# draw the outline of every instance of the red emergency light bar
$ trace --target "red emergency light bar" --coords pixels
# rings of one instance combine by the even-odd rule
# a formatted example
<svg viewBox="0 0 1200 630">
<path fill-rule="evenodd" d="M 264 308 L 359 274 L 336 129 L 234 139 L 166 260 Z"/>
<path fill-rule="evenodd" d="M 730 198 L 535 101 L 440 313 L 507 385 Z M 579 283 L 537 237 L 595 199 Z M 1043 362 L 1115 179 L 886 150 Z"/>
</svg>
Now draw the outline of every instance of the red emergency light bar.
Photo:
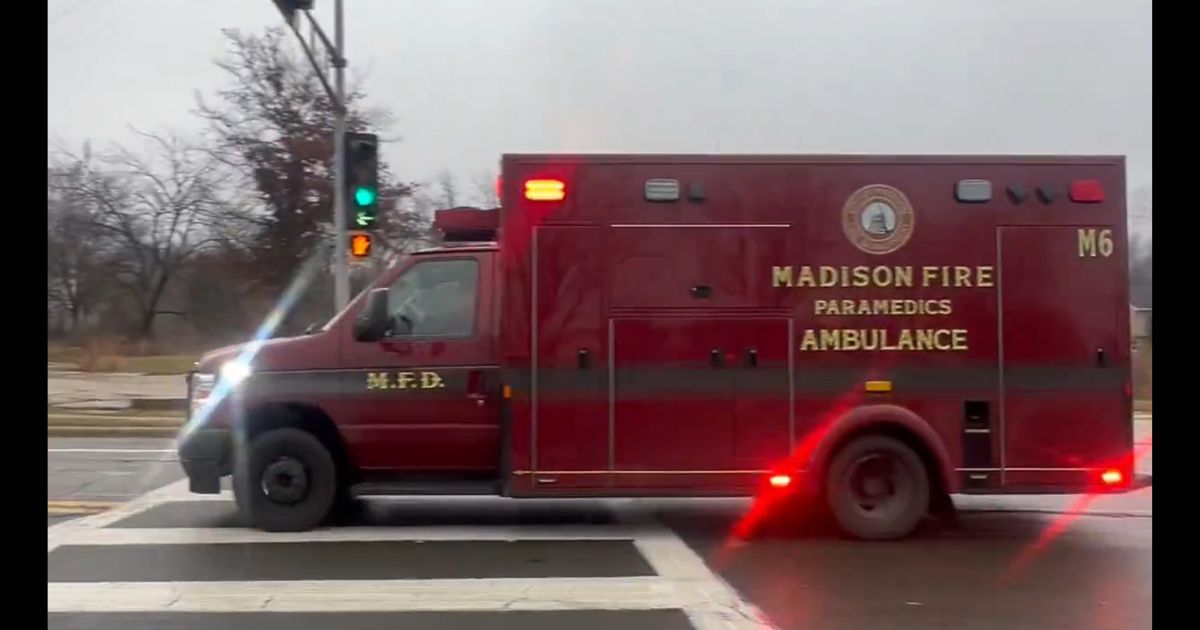
<svg viewBox="0 0 1200 630">
<path fill-rule="evenodd" d="M 1069 196 L 1072 201 L 1078 203 L 1099 203 L 1104 201 L 1104 193 L 1103 188 L 1100 182 L 1096 180 L 1079 180 L 1071 183 L 1069 189 Z"/>
<path fill-rule="evenodd" d="M 498 230 L 499 213 L 497 209 L 487 210 L 471 207 L 459 207 L 447 209 L 436 210 L 434 221 L 434 228 L 442 234 L 444 242 L 468 242 L 491 241 L 497 240 Z"/>
</svg>

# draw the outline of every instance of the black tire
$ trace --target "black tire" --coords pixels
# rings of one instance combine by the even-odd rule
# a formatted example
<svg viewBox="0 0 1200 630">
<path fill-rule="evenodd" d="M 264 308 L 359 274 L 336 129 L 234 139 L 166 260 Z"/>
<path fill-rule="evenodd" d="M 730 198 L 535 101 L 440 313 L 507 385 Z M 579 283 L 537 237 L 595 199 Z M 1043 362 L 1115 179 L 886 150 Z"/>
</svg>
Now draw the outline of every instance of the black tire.
<svg viewBox="0 0 1200 630">
<path fill-rule="evenodd" d="M 928 512 L 930 504 L 929 474 L 921 458 L 909 447 L 897 439 L 879 435 L 868 435 L 853 440 L 838 451 L 827 468 L 825 483 L 825 495 L 831 513 L 839 528 L 848 535 L 865 540 L 893 540 L 909 536 Z"/>
<path fill-rule="evenodd" d="M 366 507 L 362 499 L 355 496 L 346 484 L 342 484 L 335 499 L 328 518 L 328 524 L 333 525 L 358 525 L 366 511 Z"/>
<path fill-rule="evenodd" d="M 337 469 L 331 453 L 316 437 L 300 429 L 282 428 L 265 432 L 252 439 L 245 453 L 239 454 L 235 467 L 233 485 L 239 509 L 249 524 L 266 531 L 279 532 L 307 531 L 321 524 L 329 515 L 338 493 Z"/>
</svg>

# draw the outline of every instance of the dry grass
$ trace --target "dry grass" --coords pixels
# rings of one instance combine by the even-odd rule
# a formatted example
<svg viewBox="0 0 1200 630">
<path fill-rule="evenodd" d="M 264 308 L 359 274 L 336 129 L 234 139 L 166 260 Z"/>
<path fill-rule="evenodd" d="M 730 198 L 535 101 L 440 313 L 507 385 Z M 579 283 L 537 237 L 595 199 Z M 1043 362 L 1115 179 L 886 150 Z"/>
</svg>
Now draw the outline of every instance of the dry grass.
<svg viewBox="0 0 1200 630">
<path fill-rule="evenodd" d="M 83 348 L 83 352 L 78 365 L 83 371 L 92 372 L 120 372 L 127 371 L 121 352 L 120 344 L 110 339 L 104 338 L 98 338 L 87 341 Z"/>
<path fill-rule="evenodd" d="M 48 344 L 48 361 L 71 364 L 86 372 L 130 372 L 160 375 L 181 374 L 187 372 L 198 357 L 200 353 L 182 352 L 167 345 L 146 343 L 124 344 L 111 338 L 100 337 L 87 340 L 80 345 Z"/>
</svg>

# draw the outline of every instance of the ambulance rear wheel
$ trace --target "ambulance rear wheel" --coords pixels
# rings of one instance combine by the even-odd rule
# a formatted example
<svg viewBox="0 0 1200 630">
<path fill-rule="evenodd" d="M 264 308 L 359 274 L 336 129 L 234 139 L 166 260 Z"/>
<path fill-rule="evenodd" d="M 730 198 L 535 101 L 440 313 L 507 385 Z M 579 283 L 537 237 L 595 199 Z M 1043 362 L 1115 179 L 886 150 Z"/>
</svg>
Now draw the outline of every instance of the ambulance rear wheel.
<svg viewBox="0 0 1200 630">
<path fill-rule="evenodd" d="M 335 462 L 328 449 L 314 435 L 295 428 L 281 428 L 265 432 L 253 438 L 244 454 L 238 457 L 234 473 L 233 485 L 239 509 L 252 526 L 272 532 L 305 531 L 318 526 L 329 516 L 337 496 L 337 474 Z"/>
<path fill-rule="evenodd" d="M 838 451 L 828 467 L 825 482 L 825 493 L 831 514 L 840 529 L 848 535 L 865 540 L 889 540 L 902 538 L 911 534 L 928 511 L 930 503 L 930 486 L 929 475 L 920 457 L 909 447 L 899 440 L 881 435 L 867 435 L 853 440 Z"/>
</svg>

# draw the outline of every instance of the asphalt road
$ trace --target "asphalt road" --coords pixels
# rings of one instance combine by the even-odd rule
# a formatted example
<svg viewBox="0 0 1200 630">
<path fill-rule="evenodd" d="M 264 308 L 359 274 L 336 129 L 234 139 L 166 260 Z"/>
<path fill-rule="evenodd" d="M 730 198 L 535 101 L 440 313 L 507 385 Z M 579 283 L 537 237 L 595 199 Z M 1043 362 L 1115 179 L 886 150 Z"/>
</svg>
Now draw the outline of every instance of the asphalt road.
<svg viewBox="0 0 1200 630">
<path fill-rule="evenodd" d="M 228 496 L 199 501 L 178 483 L 111 511 L 49 528 L 49 628 L 293 628 L 565 628 L 812 628 L 901 630 L 923 628 L 1047 628 L 1130 629 L 1151 627 L 1152 488 L 1116 497 L 957 497 L 958 522 L 929 522 L 913 540 L 870 545 L 842 540 L 819 526 L 770 530 L 750 541 L 733 541 L 728 534 L 750 507 L 748 501 L 515 501 L 491 498 L 373 499 L 347 526 L 294 535 L 266 534 L 243 528 Z M 52 440 L 48 448 L 50 500 L 123 501 L 181 477 L 167 440 L 61 440 Z"/>
<path fill-rule="evenodd" d="M 100 509 L 107 505 L 117 505 L 184 477 L 174 455 L 173 440 L 149 438 L 49 438 L 47 452 L 48 474 L 48 526 Z"/>
</svg>

